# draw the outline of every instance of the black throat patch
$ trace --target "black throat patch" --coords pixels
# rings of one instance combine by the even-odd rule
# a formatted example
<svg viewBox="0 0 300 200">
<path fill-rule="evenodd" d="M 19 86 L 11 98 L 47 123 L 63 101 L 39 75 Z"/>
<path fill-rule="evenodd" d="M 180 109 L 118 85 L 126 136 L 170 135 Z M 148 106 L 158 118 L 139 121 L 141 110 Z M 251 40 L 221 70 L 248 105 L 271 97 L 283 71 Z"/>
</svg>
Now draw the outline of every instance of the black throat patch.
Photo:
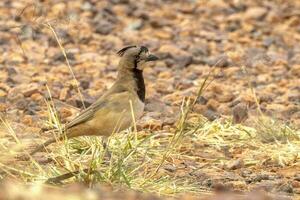
<svg viewBox="0 0 300 200">
<path fill-rule="evenodd" d="M 137 88 L 137 94 L 139 98 L 142 102 L 145 102 L 145 92 L 146 92 L 144 80 L 143 75 L 143 71 L 138 69 L 135 67 L 133 70 L 133 76 L 135 77 L 133 77 L 135 81 Z"/>
</svg>

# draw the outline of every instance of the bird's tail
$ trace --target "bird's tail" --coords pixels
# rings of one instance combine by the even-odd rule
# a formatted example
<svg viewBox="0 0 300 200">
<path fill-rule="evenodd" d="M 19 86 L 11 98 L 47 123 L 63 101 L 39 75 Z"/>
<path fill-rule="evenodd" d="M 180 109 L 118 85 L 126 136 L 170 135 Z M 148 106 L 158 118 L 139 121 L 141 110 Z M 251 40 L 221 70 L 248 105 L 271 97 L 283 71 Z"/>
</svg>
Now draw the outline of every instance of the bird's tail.
<svg viewBox="0 0 300 200">
<path fill-rule="evenodd" d="M 53 143 L 57 142 L 55 141 L 60 141 L 64 139 L 64 138 L 63 134 L 62 136 L 60 136 L 57 138 L 52 138 L 43 143 L 44 144 L 39 145 L 34 149 L 30 152 L 30 154 L 31 156 L 40 151 L 44 150 L 45 148 L 46 147 Z"/>
<path fill-rule="evenodd" d="M 72 128 L 64 129 L 61 131 L 64 132 L 57 137 L 53 138 L 52 138 L 48 140 L 42 144 L 38 146 L 34 149 L 30 153 L 31 156 L 38 152 L 43 150 L 49 145 L 56 142 L 57 141 L 61 141 L 67 138 L 69 139 L 75 137 L 86 135 L 88 135 L 89 134 L 84 134 L 86 133 L 82 131 L 82 128 L 74 127 L 70 127 Z"/>
</svg>

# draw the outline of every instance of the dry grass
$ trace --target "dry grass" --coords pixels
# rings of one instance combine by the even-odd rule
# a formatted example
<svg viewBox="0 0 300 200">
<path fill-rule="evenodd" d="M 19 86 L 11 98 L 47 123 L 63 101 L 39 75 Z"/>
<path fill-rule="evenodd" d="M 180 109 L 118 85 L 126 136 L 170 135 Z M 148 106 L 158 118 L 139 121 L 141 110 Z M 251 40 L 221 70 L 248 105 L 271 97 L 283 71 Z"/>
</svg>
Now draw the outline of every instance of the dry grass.
<svg viewBox="0 0 300 200">
<path fill-rule="evenodd" d="M 0 163 L 2 170 L 2 178 L 9 176 L 24 182 L 37 183 L 44 182 L 51 178 L 75 171 L 80 172 L 72 178 L 56 182 L 56 184 L 66 184 L 81 181 L 91 187 L 96 183 L 107 183 L 117 186 L 125 186 L 136 190 L 164 195 L 173 195 L 185 192 L 198 194 L 197 193 L 210 192 L 192 177 L 177 176 L 176 172 L 170 174 L 166 168 L 169 165 L 176 166 L 175 160 L 185 160 L 194 161 L 200 164 L 194 167 L 194 172 L 206 167 L 219 169 L 227 165 L 232 159 L 225 156 L 220 156 L 220 152 L 226 149 L 232 150 L 243 149 L 238 157 L 243 159 L 246 167 L 257 166 L 263 166 L 267 164 L 277 165 L 282 167 L 300 165 L 299 153 L 300 149 L 300 130 L 294 130 L 286 125 L 274 121 L 267 117 L 256 118 L 252 128 L 238 124 L 234 125 L 229 118 L 225 121 L 217 120 L 210 122 L 200 115 L 192 112 L 192 105 L 194 104 L 191 100 L 187 99 L 182 102 L 180 119 L 171 132 L 146 130 L 138 132 L 134 129 L 125 131 L 121 134 L 115 134 L 108 139 L 108 150 L 111 155 L 110 160 L 106 155 L 105 150 L 102 146 L 101 140 L 97 137 L 83 137 L 62 142 L 51 146 L 52 151 L 46 154 L 54 161 L 47 164 L 39 164 L 33 159 L 26 162 L 9 162 L 21 151 L 24 146 L 8 122 L 2 119 L 2 129 L 9 137 L 2 138 L 0 147 L 2 152 Z M 61 130 L 61 124 L 53 103 L 53 101 L 46 102 L 48 108 L 49 118 L 47 123 Z M 199 151 L 212 155 L 203 164 L 199 160 Z M 18 148 L 9 148 L 14 145 Z M 198 148 L 199 145 L 205 148 Z"/>
</svg>

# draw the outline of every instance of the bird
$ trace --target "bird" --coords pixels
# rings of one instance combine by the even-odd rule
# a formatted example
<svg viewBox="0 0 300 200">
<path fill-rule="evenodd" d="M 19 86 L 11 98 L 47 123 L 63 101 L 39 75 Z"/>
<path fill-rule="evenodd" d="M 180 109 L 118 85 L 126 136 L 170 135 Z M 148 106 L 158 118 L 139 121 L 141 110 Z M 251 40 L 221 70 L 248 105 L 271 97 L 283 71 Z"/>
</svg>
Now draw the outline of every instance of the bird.
<svg viewBox="0 0 300 200">
<path fill-rule="evenodd" d="M 62 134 L 56 138 L 51 138 L 31 151 L 29 155 L 34 155 L 35 153 L 43 150 L 47 146 L 55 142 L 80 136 L 102 136 L 107 137 L 114 133 L 116 133 L 126 129 L 132 126 L 134 121 L 140 118 L 143 114 L 145 103 L 145 84 L 143 76 L 143 70 L 147 62 L 158 60 L 158 57 L 150 53 L 147 47 L 143 46 L 131 45 L 123 48 L 116 53 L 120 56 L 118 67 L 118 72 L 116 80 L 112 86 L 97 100 L 72 120 L 64 126 Z"/>
</svg>

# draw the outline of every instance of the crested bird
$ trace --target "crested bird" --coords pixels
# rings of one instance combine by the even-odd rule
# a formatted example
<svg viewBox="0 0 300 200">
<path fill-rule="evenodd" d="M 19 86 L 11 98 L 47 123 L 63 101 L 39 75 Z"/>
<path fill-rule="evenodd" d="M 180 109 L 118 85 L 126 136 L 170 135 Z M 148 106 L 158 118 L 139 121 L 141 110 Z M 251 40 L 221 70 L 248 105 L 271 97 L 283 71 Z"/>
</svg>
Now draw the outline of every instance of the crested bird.
<svg viewBox="0 0 300 200">
<path fill-rule="evenodd" d="M 121 56 L 118 67 L 118 74 L 116 80 L 110 89 L 106 91 L 103 95 L 86 109 L 84 110 L 76 117 L 64 126 L 62 135 L 57 138 L 52 138 L 40 145 L 30 152 L 30 156 L 42 150 L 47 146 L 57 141 L 68 139 L 80 136 L 103 136 L 108 137 L 113 133 L 122 131 L 132 126 L 134 119 L 138 119 L 143 115 L 145 100 L 145 85 L 143 75 L 143 70 L 147 62 L 158 60 L 158 57 L 150 53 L 147 47 L 143 46 L 137 46 L 133 45 L 131 46 L 127 46 L 118 51 L 118 55 Z M 132 115 L 133 112 L 134 118 Z"/>
</svg>

